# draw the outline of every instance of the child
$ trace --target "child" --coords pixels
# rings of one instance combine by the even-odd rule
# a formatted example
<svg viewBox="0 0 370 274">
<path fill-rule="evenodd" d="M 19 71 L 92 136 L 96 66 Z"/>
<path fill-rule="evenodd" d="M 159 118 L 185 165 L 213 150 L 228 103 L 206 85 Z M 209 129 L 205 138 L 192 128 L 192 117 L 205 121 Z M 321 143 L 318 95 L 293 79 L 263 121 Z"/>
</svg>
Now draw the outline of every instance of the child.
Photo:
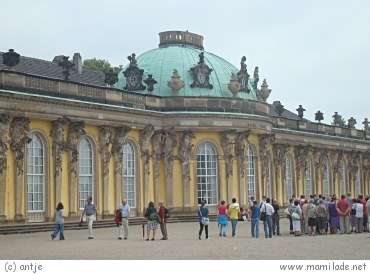
<svg viewBox="0 0 370 274">
<path fill-rule="evenodd" d="M 54 231 L 51 235 L 51 239 L 54 240 L 58 234 L 59 232 L 60 234 L 59 240 L 65 240 L 64 235 L 64 207 L 62 203 L 60 202 L 59 202 L 56 209 L 55 214 L 55 219 L 56 227 Z"/>
</svg>

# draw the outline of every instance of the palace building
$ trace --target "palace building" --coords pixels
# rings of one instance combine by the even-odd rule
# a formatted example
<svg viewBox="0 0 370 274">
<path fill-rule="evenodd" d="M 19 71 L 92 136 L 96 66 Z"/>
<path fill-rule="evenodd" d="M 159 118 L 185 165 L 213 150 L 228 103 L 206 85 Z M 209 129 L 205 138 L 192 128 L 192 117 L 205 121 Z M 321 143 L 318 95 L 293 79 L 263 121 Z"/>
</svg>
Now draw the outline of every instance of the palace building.
<svg viewBox="0 0 370 274">
<path fill-rule="evenodd" d="M 142 216 L 150 200 L 157 204 L 161 200 L 176 213 L 196 214 L 201 200 L 206 200 L 211 212 L 215 212 L 220 200 L 230 203 L 234 196 L 243 207 L 252 195 L 260 202 L 262 194 L 276 199 L 284 206 L 292 195 L 322 194 L 326 196 L 350 192 L 354 195 L 369 193 L 370 165 L 368 120 L 363 121 L 363 131 L 355 128 L 356 120 L 351 118 L 345 126 L 339 126 L 340 114 L 334 113 L 332 125 L 321 123 L 324 113 L 317 112 L 314 122 L 305 118 L 303 105 L 297 106 L 297 110 L 289 111 L 279 101 L 268 103 L 270 92 L 266 79 L 260 78 L 258 67 L 247 69 L 247 61 L 241 52 L 240 64 L 236 66 L 221 57 L 206 51 L 203 46 L 203 36 L 186 31 L 166 31 L 159 33 L 159 47 L 137 55 L 131 52 L 127 53 L 129 64 L 118 73 L 97 71 L 84 68 L 80 54 L 75 53 L 72 58 L 60 55 L 49 61 L 23 56 L 12 49 L 0 55 L 0 223 L 19 222 L 52 222 L 56 203 L 62 202 L 71 221 L 78 217 L 88 195 L 92 195 L 100 216 L 111 218 L 123 198 L 127 199 L 134 216 Z"/>
</svg>

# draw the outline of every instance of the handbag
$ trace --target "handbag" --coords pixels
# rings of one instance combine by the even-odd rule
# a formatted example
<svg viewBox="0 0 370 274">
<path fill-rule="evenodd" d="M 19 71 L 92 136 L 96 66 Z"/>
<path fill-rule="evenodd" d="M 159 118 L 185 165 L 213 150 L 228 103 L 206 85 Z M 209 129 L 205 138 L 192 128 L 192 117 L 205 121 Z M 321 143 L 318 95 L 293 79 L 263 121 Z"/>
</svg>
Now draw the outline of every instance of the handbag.
<svg viewBox="0 0 370 274">
<path fill-rule="evenodd" d="M 354 215 L 356 215 L 356 204 L 355 206 L 352 210 L 351 208 L 351 213 L 349 214 Z"/>
<path fill-rule="evenodd" d="M 264 205 L 265 207 L 265 211 L 264 212 L 260 212 L 260 219 L 261 221 L 265 221 L 266 219 L 266 205 Z"/>
<path fill-rule="evenodd" d="M 292 218 L 300 220 L 301 218 L 299 214 L 295 212 L 292 212 Z"/>
<path fill-rule="evenodd" d="M 289 208 L 288 206 L 284 211 L 284 212 L 286 215 L 290 215 Z"/>
<path fill-rule="evenodd" d="M 208 225 L 209 223 L 209 218 L 207 217 L 202 217 L 201 222 L 203 225 Z"/>
<path fill-rule="evenodd" d="M 208 225 L 209 223 L 209 218 L 207 217 L 203 217 L 201 211 L 199 207 L 199 211 L 201 218 L 201 223 L 204 225 Z"/>
</svg>

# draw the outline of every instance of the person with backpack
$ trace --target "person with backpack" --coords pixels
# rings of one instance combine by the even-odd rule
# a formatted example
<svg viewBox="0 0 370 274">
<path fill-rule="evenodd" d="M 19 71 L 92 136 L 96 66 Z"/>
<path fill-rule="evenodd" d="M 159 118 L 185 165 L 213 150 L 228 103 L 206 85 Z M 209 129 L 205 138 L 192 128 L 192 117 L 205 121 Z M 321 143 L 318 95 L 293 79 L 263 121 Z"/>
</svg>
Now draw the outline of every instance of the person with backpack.
<svg viewBox="0 0 370 274">
<path fill-rule="evenodd" d="M 159 202 L 159 208 L 158 213 L 160 220 L 161 218 L 160 227 L 162 235 L 161 241 L 162 240 L 168 240 L 167 230 L 166 226 L 167 220 L 166 208 L 165 209 L 164 202 L 162 201 Z"/>
<path fill-rule="evenodd" d="M 152 236 L 151 240 L 154 241 L 155 239 L 155 233 L 158 226 L 158 220 L 160 223 L 160 220 L 156 209 L 153 202 L 151 201 L 150 201 L 147 208 L 144 216 L 146 217 L 147 221 L 147 239 L 145 240 L 149 241 L 150 233 L 151 230 L 152 232 Z"/>
</svg>

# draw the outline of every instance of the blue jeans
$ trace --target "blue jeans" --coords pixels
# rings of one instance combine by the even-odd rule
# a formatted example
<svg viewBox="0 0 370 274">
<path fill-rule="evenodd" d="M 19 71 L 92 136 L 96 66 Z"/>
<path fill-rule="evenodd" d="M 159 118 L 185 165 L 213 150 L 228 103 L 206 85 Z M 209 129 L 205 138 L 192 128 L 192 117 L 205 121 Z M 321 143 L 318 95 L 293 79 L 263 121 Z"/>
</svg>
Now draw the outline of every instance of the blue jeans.
<svg viewBox="0 0 370 274">
<path fill-rule="evenodd" d="M 259 237 L 259 218 L 253 218 L 255 219 L 251 219 L 251 231 L 252 237 L 260 238 Z"/>
<path fill-rule="evenodd" d="M 238 220 L 236 219 L 231 219 L 232 231 L 232 237 L 236 236 L 236 227 Z"/>
<path fill-rule="evenodd" d="M 262 223 L 264 224 L 264 228 L 265 238 L 270 237 L 268 238 L 272 238 L 272 216 L 266 214 L 266 220 Z"/>
<path fill-rule="evenodd" d="M 274 214 L 272 218 L 272 222 L 273 232 L 274 236 L 275 234 L 280 235 L 280 227 L 279 218 L 278 214 Z"/>
<path fill-rule="evenodd" d="M 54 231 L 51 235 L 55 238 L 58 234 L 59 233 L 60 240 L 64 240 L 64 223 L 62 224 L 56 224 L 56 227 Z"/>
</svg>

